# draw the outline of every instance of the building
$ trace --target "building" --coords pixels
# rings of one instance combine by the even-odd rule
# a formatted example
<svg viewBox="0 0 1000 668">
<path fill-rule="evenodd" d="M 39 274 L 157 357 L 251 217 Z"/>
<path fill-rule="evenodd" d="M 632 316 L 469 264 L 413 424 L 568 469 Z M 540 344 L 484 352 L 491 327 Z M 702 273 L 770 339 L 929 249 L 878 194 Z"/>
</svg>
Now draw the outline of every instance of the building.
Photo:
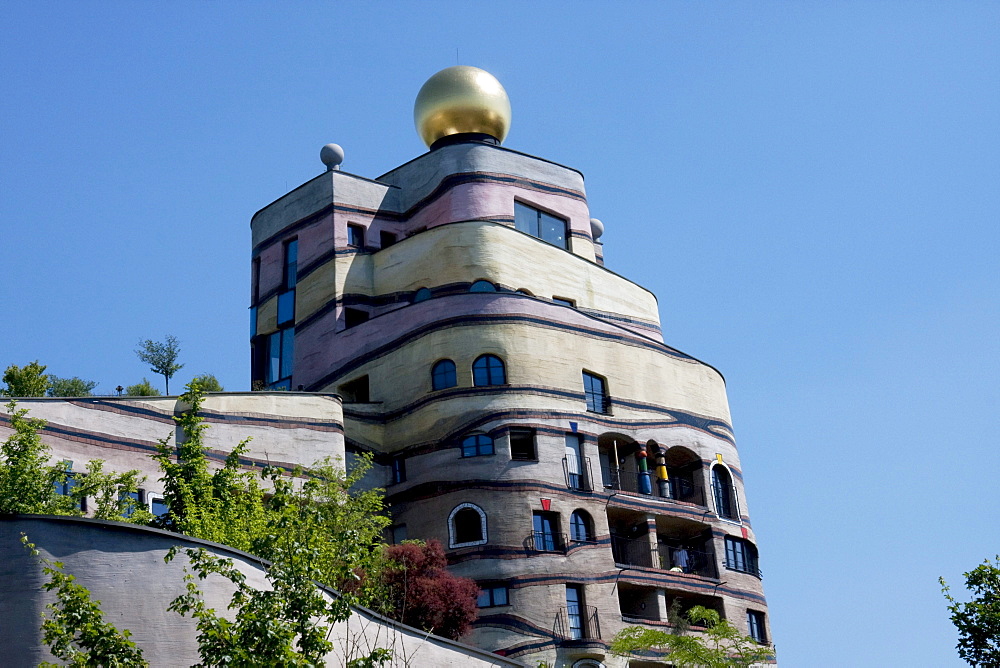
<svg viewBox="0 0 1000 668">
<path fill-rule="evenodd" d="M 580 171 L 501 146 L 512 116 L 506 94 L 497 79 L 477 68 L 453 67 L 432 76 L 417 96 L 414 121 L 430 151 L 372 180 L 340 170 L 344 152 L 331 144 L 321 153 L 328 170 L 260 210 L 252 217 L 252 362 L 254 387 L 338 394 L 343 400 L 343 427 L 347 452 L 375 452 L 392 509 L 394 539 L 438 539 L 446 546 L 452 570 L 481 584 L 481 615 L 468 642 L 501 655 L 570 666 L 623 665 L 606 651 L 609 638 L 626 625 L 667 626 L 669 611 L 701 604 L 717 610 L 744 632 L 766 643 L 770 635 L 754 536 L 722 376 L 717 370 L 663 342 L 655 296 L 603 265 L 601 222 L 591 217 Z M 651 659 L 631 666 L 666 665 Z"/>
</svg>

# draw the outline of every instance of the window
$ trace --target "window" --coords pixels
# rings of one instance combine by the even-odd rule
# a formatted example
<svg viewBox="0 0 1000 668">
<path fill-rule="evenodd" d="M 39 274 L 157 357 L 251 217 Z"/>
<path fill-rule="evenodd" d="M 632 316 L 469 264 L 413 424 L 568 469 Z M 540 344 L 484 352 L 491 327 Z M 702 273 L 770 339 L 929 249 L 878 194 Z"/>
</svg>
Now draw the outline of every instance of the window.
<svg viewBox="0 0 1000 668">
<path fill-rule="evenodd" d="M 738 519 L 731 476 L 726 468 L 717 464 L 712 467 L 712 486 L 716 512 L 719 517 L 731 519 Z"/>
<path fill-rule="evenodd" d="M 494 455 L 494 442 L 492 438 L 485 434 L 475 434 L 467 437 L 462 441 L 462 456 L 467 457 Z"/>
<path fill-rule="evenodd" d="M 609 413 L 609 400 L 607 394 L 605 380 L 599 376 L 583 371 L 583 378 L 587 407 L 587 411 L 604 414 Z"/>
<path fill-rule="evenodd" d="M 437 362 L 432 369 L 432 390 L 438 390 L 445 389 L 457 386 L 457 376 L 455 363 L 449 359 L 445 359 Z"/>
<path fill-rule="evenodd" d="M 66 478 L 62 481 L 57 481 L 53 483 L 56 494 L 64 496 L 72 496 L 74 490 L 81 484 L 80 479 L 83 474 L 71 473 L 72 465 L 72 461 L 66 461 L 62 463 L 66 472 Z M 76 506 L 79 510 L 87 512 L 87 502 L 86 497 L 81 497 Z"/>
<path fill-rule="evenodd" d="M 590 491 L 588 468 L 589 460 L 585 460 L 582 454 L 582 437 L 573 433 L 565 435 L 565 452 L 564 465 L 567 487 L 578 490 Z"/>
<path fill-rule="evenodd" d="M 535 441 L 535 434 L 534 430 L 528 429 L 512 429 L 509 436 L 511 456 L 512 460 L 528 461 L 537 460 Z"/>
<path fill-rule="evenodd" d="M 481 608 L 503 606 L 508 605 L 509 597 L 508 587 L 504 585 L 490 585 L 480 585 L 480 593 L 477 602 L 477 606 Z"/>
<path fill-rule="evenodd" d="M 370 314 L 366 311 L 359 309 L 346 307 L 344 310 L 345 329 L 354 327 L 366 322 L 370 319 Z"/>
<path fill-rule="evenodd" d="M 448 519 L 449 527 L 449 543 L 451 548 L 483 544 L 487 543 L 487 518 L 482 509 L 472 503 L 463 503 L 453 509 Z"/>
<path fill-rule="evenodd" d="M 474 293 L 479 292 L 497 292 L 496 286 L 491 282 L 484 280 L 476 280 L 470 287 L 469 291 Z"/>
<path fill-rule="evenodd" d="M 562 551 L 564 547 L 563 544 L 564 540 L 562 535 L 558 531 L 559 523 L 558 514 L 551 512 L 545 512 L 537 511 L 533 513 L 533 539 L 534 549 L 538 551 Z"/>
<path fill-rule="evenodd" d="M 575 308 L 576 302 L 573 300 L 565 298 L 553 296 L 552 301 L 557 304 Z"/>
<path fill-rule="evenodd" d="M 144 507 L 143 498 L 144 490 L 140 489 L 136 491 L 125 493 L 119 493 L 120 501 L 130 497 L 134 503 L 121 514 L 125 517 L 132 517 L 136 510 Z"/>
<path fill-rule="evenodd" d="M 395 244 L 397 240 L 396 234 L 384 231 L 380 231 L 380 247 L 384 249 Z"/>
<path fill-rule="evenodd" d="M 162 495 L 147 494 L 147 502 L 149 511 L 156 517 L 162 517 L 168 513 L 169 509 Z"/>
<path fill-rule="evenodd" d="M 391 462 L 391 480 L 394 485 L 406 481 L 406 472 L 405 459 L 402 457 L 394 457 Z"/>
<path fill-rule="evenodd" d="M 268 338 L 268 360 L 266 381 L 269 388 L 274 389 L 282 388 L 291 389 L 291 377 L 293 372 L 294 354 L 294 328 L 287 328 L 273 333 Z"/>
<path fill-rule="evenodd" d="M 583 621 L 582 608 L 584 607 L 583 590 L 582 586 L 578 585 L 566 585 L 566 606 L 569 638 L 574 639 L 579 639 L 583 638 Z"/>
<path fill-rule="evenodd" d="M 417 290 L 414 294 L 413 299 L 413 303 L 418 303 L 430 299 L 432 295 L 430 289 L 424 287 Z"/>
<path fill-rule="evenodd" d="M 726 566 L 728 569 L 751 574 L 760 577 L 760 573 L 758 563 L 758 557 L 756 549 L 750 542 L 733 537 L 727 536 L 725 540 L 726 554 Z"/>
<path fill-rule="evenodd" d="M 344 402 L 351 402 L 366 403 L 370 401 L 369 375 L 365 375 L 344 384 L 338 386 L 338 392 L 342 397 Z"/>
<path fill-rule="evenodd" d="M 348 226 L 348 245 L 352 247 L 363 248 L 365 244 L 365 229 L 362 225 L 350 224 Z"/>
<path fill-rule="evenodd" d="M 501 385 L 506 384 L 505 369 L 503 361 L 496 356 L 487 354 L 481 356 L 474 361 L 473 366 L 473 380 L 475 386 L 480 386 Z"/>
<path fill-rule="evenodd" d="M 391 544 L 396 545 L 400 544 L 405 540 L 407 540 L 407 530 L 405 524 L 401 524 L 390 527 L 390 540 Z"/>
<path fill-rule="evenodd" d="M 757 611 L 747 610 L 747 615 L 748 635 L 760 644 L 766 644 L 767 642 L 764 618 L 764 613 Z"/>
<path fill-rule="evenodd" d="M 564 249 L 568 248 L 567 239 L 567 222 L 563 219 L 554 216 L 519 202 L 515 202 L 515 228 L 521 231 Z"/>
<path fill-rule="evenodd" d="M 277 324 L 280 326 L 293 322 L 295 315 L 295 299 L 296 291 L 293 289 L 280 294 L 279 293 L 277 307 Z"/>
<path fill-rule="evenodd" d="M 594 532 L 592 526 L 592 522 L 589 514 L 582 510 L 577 510 L 572 513 L 570 519 L 570 537 L 572 541 L 585 542 L 590 542 L 594 540 Z"/>
<path fill-rule="evenodd" d="M 288 240 L 284 245 L 284 258 L 283 289 L 288 290 L 292 289 L 296 286 L 297 280 L 297 239 Z"/>
</svg>

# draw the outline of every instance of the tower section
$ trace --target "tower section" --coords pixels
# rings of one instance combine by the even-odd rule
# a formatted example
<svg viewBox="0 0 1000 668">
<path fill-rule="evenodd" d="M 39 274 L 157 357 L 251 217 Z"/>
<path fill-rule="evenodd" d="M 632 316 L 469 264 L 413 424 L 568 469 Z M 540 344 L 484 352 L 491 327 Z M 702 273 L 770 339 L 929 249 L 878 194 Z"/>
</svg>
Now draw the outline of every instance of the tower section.
<svg viewBox="0 0 1000 668">
<path fill-rule="evenodd" d="M 431 151 L 373 180 L 339 170 L 342 152 L 325 152 L 330 169 L 258 212 L 253 219 L 252 375 L 256 386 L 341 394 L 347 449 L 375 453 L 393 514 L 392 540 L 437 539 L 446 547 L 451 569 L 480 583 L 480 617 L 466 641 L 509 656 L 579 665 L 620 665 L 607 651 L 607 642 L 626 625 L 668 627 L 692 605 L 710 606 L 746 633 L 767 643 L 769 631 L 756 548 L 722 377 L 715 369 L 663 343 L 656 300 L 649 291 L 604 267 L 599 238 L 604 226 L 591 218 L 580 172 L 500 145 L 510 123 L 510 110 L 486 73 L 474 68 L 450 68 L 432 78 L 419 96 L 414 120 Z"/>
</svg>

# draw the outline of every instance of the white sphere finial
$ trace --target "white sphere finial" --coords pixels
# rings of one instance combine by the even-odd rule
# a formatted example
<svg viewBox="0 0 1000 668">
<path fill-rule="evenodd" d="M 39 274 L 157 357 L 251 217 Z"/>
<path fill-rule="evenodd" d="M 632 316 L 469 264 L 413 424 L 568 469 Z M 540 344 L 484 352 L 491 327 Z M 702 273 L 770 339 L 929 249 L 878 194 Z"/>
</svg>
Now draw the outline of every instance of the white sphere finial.
<svg viewBox="0 0 1000 668">
<path fill-rule="evenodd" d="M 321 150 L 320 155 L 321 160 L 327 167 L 327 171 L 339 170 L 345 156 L 343 148 L 339 145 L 335 143 L 326 144 Z"/>
<path fill-rule="evenodd" d="M 604 226 L 603 222 L 596 218 L 591 218 L 590 223 L 591 228 L 592 236 L 595 241 L 599 239 L 603 235 L 604 231 Z"/>
</svg>

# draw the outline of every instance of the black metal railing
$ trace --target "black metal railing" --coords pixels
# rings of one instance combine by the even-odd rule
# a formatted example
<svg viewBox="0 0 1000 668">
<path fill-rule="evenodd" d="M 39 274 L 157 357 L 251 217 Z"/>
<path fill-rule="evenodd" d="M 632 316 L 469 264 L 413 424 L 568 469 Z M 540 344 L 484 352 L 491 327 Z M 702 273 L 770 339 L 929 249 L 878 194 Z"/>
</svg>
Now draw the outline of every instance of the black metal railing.
<svg viewBox="0 0 1000 668">
<path fill-rule="evenodd" d="M 659 567 L 665 570 L 680 569 L 681 572 L 693 574 L 709 578 L 718 579 L 718 571 L 714 554 L 709 551 L 700 550 L 684 546 L 672 546 L 661 543 L 658 546 Z"/>
<path fill-rule="evenodd" d="M 756 562 L 737 564 L 729 560 L 728 559 L 725 565 L 727 569 L 749 574 L 761 579 L 762 579 L 762 572 Z"/>
<path fill-rule="evenodd" d="M 658 557 L 654 559 L 655 547 L 647 538 L 637 539 L 630 539 L 612 534 L 611 541 L 612 553 L 616 564 L 649 568 L 659 567 Z"/>
<path fill-rule="evenodd" d="M 546 552 L 565 553 L 567 548 L 567 538 L 565 533 L 539 532 L 533 532 L 526 538 L 526 545 L 529 550 L 539 552 Z"/>
<path fill-rule="evenodd" d="M 566 485 L 570 489 L 588 492 L 593 490 L 591 466 L 589 458 L 563 457 L 563 466 Z"/>
<path fill-rule="evenodd" d="M 704 506 L 705 502 L 704 490 L 696 486 L 690 481 L 682 478 L 672 479 L 666 481 L 658 479 L 652 471 L 643 472 L 618 468 L 611 468 L 603 470 L 604 488 L 628 492 L 644 494 L 661 498 L 679 500 Z"/>
<path fill-rule="evenodd" d="M 601 636 L 598 611 L 595 606 L 570 605 L 559 608 L 553 629 L 554 635 L 565 640 L 599 640 Z"/>
</svg>

